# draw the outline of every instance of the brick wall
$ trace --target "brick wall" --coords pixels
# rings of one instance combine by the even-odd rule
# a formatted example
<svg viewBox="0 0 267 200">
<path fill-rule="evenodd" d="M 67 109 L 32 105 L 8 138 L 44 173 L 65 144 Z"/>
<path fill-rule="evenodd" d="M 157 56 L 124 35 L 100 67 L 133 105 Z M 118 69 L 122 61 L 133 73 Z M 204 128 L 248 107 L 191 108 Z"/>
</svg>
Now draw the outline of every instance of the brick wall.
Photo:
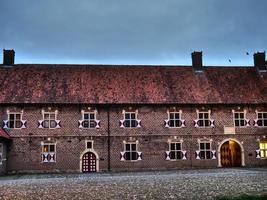
<svg viewBox="0 0 267 200">
<path fill-rule="evenodd" d="M 232 110 L 247 110 L 247 118 L 253 121 L 256 117 L 255 109 L 267 111 L 266 107 L 260 106 L 207 106 L 176 106 L 175 110 L 182 110 L 182 117 L 185 121 L 186 127 L 182 128 L 166 128 L 163 121 L 168 118 L 167 113 L 167 109 L 174 109 L 173 106 L 122 106 L 110 106 L 110 161 L 111 171 L 168 169 L 218 167 L 218 159 L 206 160 L 196 160 L 195 151 L 199 149 L 199 141 L 211 141 L 212 146 L 212 150 L 216 150 L 218 156 L 218 147 L 224 139 L 230 138 L 235 139 L 243 145 L 244 149 L 245 166 L 258 166 L 267 165 L 267 160 L 256 159 L 256 154 L 255 150 L 259 148 L 259 139 L 264 139 L 267 135 L 267 128 L 259 128 L 252 126 L 241 128 L 236 128 L 236 134 L 232 134 L 228 135 L 224 134 L 224 126 L 233 126 L 233 115 Z M 99 155 L 99 171 L 108 171 L 108 118 L 107 107 L 103 106 L 90 106 L 91 110 L 97 109 L 97 117 L 100 121 L 100 129 L 78 129 L 78 122 L 81 118 L 81 109 L 88 111 L 88 106 L 76 106 L 66 105 L 64 106 L 35 106 L 13 107 L 0 107 L 1 120 L 7 119 L 6 110 L 23 112 L 23 119 L 27 121 L 27 128 L 14 130 L 14 129 L 7 130 L 14 140 L 8 148 L 7 170 L 10 172 L 25 171 L 80 171 L 80 159 L 81 155 L 85 150 L 85 140 L 94 140 L 94 151 Z M 127 142 L 138 140 L 138 150 L 142 152 L 142 160 L 133 162 L 120 160 L 120 152 L 123 151 L 123 141 Z M 38 120 L 42 120 L 42 109 L 45 111 L 51 111 L 58 110 L 58 119 L 61 120 L 61 128 L 57 129 L 42 129 L 38 128 Z M 182 141 L 182 149 L 186 151 L 186 160 L 170 161 L 166 161 L 165 152 L 169 149 L 168 140 L 175 141 Z M 141 128 L 120 128 L 119 121 L 123 119 L 122 110 L 134 111 L 138 108 L 138 117 L 141 121 Z M 41 142 L 48 142 L 56 142 L 56 163 L 41 163 Z M 194 120 L 197 118 L 196 109 L 203 111 L 211 110 L 211 118 L 215 120 L 215 128 L 194 128 Z"/>
</svg>

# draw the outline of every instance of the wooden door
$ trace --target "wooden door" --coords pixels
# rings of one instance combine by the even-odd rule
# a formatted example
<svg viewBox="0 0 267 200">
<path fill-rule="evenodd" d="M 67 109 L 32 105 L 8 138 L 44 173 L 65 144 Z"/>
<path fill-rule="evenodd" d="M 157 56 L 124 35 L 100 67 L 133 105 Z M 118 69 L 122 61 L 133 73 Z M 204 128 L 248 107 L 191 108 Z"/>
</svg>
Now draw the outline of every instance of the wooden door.
<svg viewBox="0 0 267 200">
<path fill-rule="evenodd" d="M 95 154 L 91 152 L 88 152 L 84 154 L 82 160 L 82 172 L 86 173 L 95 172 L 96 172 L 96 158 Z"/>
</svg>

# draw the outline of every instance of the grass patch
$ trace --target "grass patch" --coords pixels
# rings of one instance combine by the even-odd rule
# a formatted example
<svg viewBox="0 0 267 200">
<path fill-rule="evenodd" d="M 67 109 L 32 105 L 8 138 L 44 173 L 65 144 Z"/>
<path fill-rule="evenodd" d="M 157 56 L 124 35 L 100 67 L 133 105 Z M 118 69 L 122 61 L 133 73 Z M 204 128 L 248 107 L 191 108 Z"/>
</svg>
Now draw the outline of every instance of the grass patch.
<svg viewBox="0 0 267 200">
<path fill-rule="evenodd" d="M 261 195 L 251 195 L 244 194 L 242 195 L 233 197 L 227 196 L 214 198 L 217 200 L 267 200 L 267 194 Z"/>
</svg>

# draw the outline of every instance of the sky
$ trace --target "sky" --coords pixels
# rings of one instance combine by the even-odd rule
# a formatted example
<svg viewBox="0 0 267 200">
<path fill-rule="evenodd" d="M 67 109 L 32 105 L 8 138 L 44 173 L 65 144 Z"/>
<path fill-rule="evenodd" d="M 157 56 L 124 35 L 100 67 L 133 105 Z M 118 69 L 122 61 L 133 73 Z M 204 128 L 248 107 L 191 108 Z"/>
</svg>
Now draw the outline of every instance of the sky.
<svg viewBox="0 0 267 200">
<path fill-rule="evenodd" d="M 88 64 L 130 64 L 173 65 L 191 65 L 191 51 L 203 51 L 203 63 L 208 66 L 217 65 L 240 65 L 249 66 L 253 65 L 253 53 L 267 50 L 267 0 L 78 0 L 0 0 L 0 49 L 14 49 L 16 53 L 15 63 Z"/>
</svg>

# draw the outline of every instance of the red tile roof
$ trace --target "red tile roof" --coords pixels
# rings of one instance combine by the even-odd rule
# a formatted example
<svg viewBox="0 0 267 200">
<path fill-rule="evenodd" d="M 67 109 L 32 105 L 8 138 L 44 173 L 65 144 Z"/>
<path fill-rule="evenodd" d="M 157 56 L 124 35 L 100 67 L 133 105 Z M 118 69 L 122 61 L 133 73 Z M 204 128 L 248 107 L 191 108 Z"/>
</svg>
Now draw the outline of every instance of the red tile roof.
<svg viewBox="0 0 267 200">
<path fill-rule="evenodd" d="M 0 139 L 1 137 L 7 139 L 11 139 L 11 137 L 7 134 L 9 133 L 7 133 L 2 129 L 0 129 Z"/>
<path fill-rule="evenodd" d="M 179 66 L 120 66 L 98 65 L 44 65 L 26 64 L 24 65 L 16 65 L 10 68 L 0 67 L 0 104 L 9 103 L 78 103 L 101 104 L 119 104 L 123 103 L 130 104 L 216 104 L 248 104 L 267 103 L 267 75 L 261 76 L 254 67 L 205 67 L 204 73 L 195 73 L 192 67 Z"/>
</svg>

